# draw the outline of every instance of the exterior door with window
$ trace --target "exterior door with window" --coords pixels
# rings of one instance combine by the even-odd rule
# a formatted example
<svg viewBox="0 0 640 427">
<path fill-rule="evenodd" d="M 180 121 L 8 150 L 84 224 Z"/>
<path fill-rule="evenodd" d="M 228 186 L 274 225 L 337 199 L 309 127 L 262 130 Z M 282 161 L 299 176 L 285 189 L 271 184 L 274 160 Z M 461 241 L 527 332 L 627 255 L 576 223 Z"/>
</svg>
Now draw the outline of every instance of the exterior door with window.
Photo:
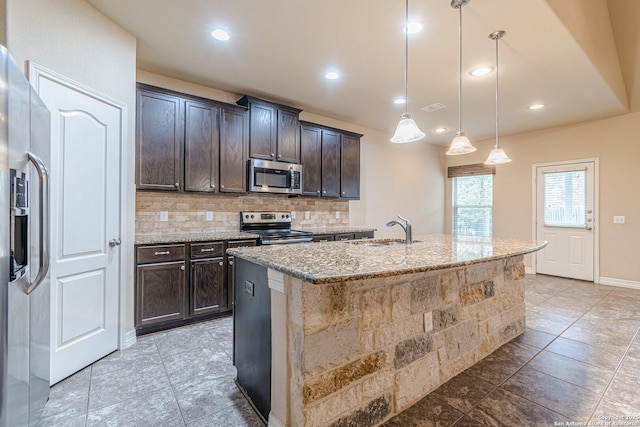
<svg viewBox="0 0 640 427">
<path fill-rule="evenodd" d="M 538 273 L 590 281 L 594 281 L 594 180 L 595 162 L 586 162 L 561 165 L 536 167 L 536 240 L 546 240 L 549 244 L 536 255 L 536 269 Z"/>
</svg>

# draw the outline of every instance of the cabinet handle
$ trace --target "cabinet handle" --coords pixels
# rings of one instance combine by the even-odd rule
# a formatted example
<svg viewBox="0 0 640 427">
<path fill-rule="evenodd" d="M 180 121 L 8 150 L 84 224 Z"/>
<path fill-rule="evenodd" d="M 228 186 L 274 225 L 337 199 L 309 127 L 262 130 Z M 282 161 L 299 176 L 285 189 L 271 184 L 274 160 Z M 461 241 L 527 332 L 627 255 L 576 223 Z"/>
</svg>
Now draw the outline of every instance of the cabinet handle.
<svg viewBox="0 0 640 427">
<path fill-rule="evenodd" d="M 235 261 L 229 261 L 229 265 L 232 266 L 234 262 Z"/>
<path fill-rule="evenodd" d="M 156 256 L 161 255 L 170 255 L 170 251 L 158 251 L 154 252 L 155 257 Z"/>
<path fill-rule="evenodd" d="M 184 264 L 180 266 L 182 267 L 180 268 L 183 272 L 185 269 L 185 268 Z"/>
<path fill-rule="evenodd" d="M 222 188 L 224 188 L 224 185 L 219 186 Z"/>
<path fill-rule="evenodd" d="M 173 185 L 177 188 L 179 188 L 179 183 L 177 182 Z"/>
<path fill-rule="evenodd" d="M 344 191 L 343 190 L 342 195 L 345 195 L 347 193 Z"/>
<path fill-rule="evenodd" d="M 279 153 L 278 158 L 281 158 L 283 156 L 280 154 Z"/>
<path fill-rule="evenodd" d="M 320 190 L 317 190 L 317 194 L 320 194 Z"/>
<path fill-rule="evenodd" d="M 275 155 L 275 153 L 271 153 L 271 156 L 274 157 Z"/>
<path fill-rule="evenodd" d="M 216 187 L 214 183 L 212 186 L 211 184 L 211 188 L 214 188 L 215 190 Z"/>
<path fill-rule="evenodd" d="M 223 262 L 219 262 L 219 266 L 223 266 Z"/>
<path fill-rule="evenodd" d="M 321 193 L 326 194 L 326 190 L 322 190 L 324 191 Z"/>
<path fill-rule="evenodd" d="M 214 248 L 208 248 L 204 249 L 201 249 L 201 252 L 212 252 L 216 249 Z"/>
</svg>

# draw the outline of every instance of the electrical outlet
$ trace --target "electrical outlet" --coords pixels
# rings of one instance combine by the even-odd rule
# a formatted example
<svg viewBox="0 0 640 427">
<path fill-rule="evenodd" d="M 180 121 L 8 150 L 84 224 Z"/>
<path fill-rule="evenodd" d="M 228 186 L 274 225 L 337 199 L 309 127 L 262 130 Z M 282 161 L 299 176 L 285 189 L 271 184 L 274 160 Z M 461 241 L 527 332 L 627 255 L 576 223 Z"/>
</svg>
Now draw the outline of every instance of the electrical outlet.
<svg viewBox="0 0 640 427">
<path fill-rule="evenodd" d="M 304 216 L 305 220 L 309 220 L 310 218 L 310 211 L 305 211 Z"/>
<path fill-rule="evenodd" d="M 430 332 L 433 328 L 433 317 L 432 312 L 428 312 L 424 314 L 424 331 L 426 332 Z"/>
<path fill-rule="evenodd" d="M 293 211 L 291 213 L 291 219 L 296 219 L 296 213 L 297 212 Z"/>
<path fill-rule="evenodd" d="M 625 224 L 625 220 L 626 220 L 625 216 L 614 216 L 614 224 Z"/>
<path fill-rule="evenodd" d="M 206 211 L 206 221 L 213 221 L 213 211 Z"/>
<path fill-rule="evenodd" d="M 245 282 L 245 292 L 250 295 L 253 296 L 254 296 L 254 284 L 251 282 L 247 280 Z"/>
<path fill-rule="evenodd" d="M 340 212 L 338 211 L 336 211 L 335 214 L 336 219 L 339 219 L 340 217 Z"/>
<path fill-rule="evenodd" d="M 168 220 L 168 211 L 160 211 L 160 221 L 163 222 L 167 222 Z"/>
</svg>

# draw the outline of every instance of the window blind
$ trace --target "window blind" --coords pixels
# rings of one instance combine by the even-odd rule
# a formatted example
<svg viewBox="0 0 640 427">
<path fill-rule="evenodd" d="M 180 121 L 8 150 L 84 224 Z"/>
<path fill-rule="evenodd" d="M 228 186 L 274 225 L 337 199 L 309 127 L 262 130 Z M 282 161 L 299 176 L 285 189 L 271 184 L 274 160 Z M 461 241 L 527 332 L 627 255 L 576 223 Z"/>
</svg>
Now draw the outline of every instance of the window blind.
<svg viewBox="0 0 640 427">
<path fill-rule="evenodd" d="M 586 205 L 587 201 L 586 186 L 586 170 L 577 170 L 575 171 L 549 172 L 543 174 L 544 182 L 544 225 L 554 227 L 578 227 L 582 228 L 587 226 Z"/>
<path fill-rule="evenodd" d="M 486 174 L 484 175 L 460 176 L 453 178 L 453 234 L 459 235 L 492 236 L 492 213 L 493 191 L 493 174 Z"/>
</svg>

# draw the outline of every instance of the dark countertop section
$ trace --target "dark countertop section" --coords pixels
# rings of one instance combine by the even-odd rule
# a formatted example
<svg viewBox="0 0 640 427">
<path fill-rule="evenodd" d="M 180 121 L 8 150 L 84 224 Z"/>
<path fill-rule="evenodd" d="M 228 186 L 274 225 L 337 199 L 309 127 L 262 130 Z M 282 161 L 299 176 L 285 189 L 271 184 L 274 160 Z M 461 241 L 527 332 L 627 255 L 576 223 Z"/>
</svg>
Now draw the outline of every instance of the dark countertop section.
<svg viewBox="0 0 640 427">
<path fill-rule="evenodd" d="M 260 237 L 256 234 L 243 232 L 238 231 L 236 232 L 219 232 L 197 233 L 154 234 L 140 234 L 136 235 L 134 244 L 138 245 L 157 244 L 164 244 L 189 242 L 203 242 L 229 240 L 233 240 L 256 239 Z"/>
<path fill-rule="evenodd" d="M 466 266 L 533 252 L 541 249 L 548 243 L 516 239 L 445 235 L 417 236 L 412 246 L 407 247 L 403 244 L 370 246 L 371 243 L 389 241 L 393 239 L 373 239 L 348 242 L 304 243 L 295 245 L 295 250 L 289 245 L 277 245 L 228 249 L 226 253 L 315 284 L 410 274 Z"/>
</svg>

